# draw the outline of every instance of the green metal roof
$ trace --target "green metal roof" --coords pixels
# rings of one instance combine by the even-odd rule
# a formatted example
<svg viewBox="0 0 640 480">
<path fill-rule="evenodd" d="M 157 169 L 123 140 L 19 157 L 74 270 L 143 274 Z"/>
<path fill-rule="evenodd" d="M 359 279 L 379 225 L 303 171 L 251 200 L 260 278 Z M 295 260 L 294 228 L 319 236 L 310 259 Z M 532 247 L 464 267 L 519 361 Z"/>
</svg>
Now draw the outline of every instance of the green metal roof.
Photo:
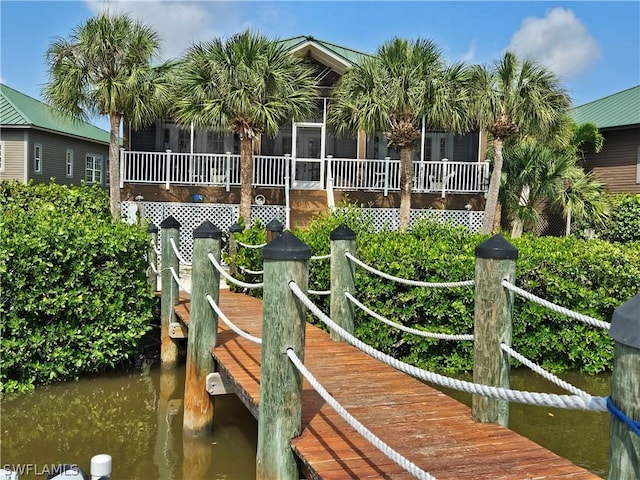
<svg viewBox="0 0 640 480">
<path fill-rule="evenodd" d="M 3 84 L 0 84 L 0 124 L 4 127 L 25 127 L 38 128 L 108 144 L 110 139 L 110 133 L 84 121 L 70 119 L 44 103 L 15 90 Z"/>
<path fill-rule="evenodd" d="M 599 129 L 603 128 L 620 127 L 632 125 L 640 125 L 640 85 L 628 89 L 591 102 L 574 108 L 570 112 L 577 124 L 589 123 L 594 123 Z"/>
<path fill-rule="evenodd" d="M 280 40 L 290 51 L 307 42 L 311 42 L 316 44 L 331 52 L 333 54 L 341 58 L 353 66 L 358 63 L 363 59 L 370 56 L 369 54 L 318 39 L 312 36 L 297 36 L 286 39 Z"/>
</svg>

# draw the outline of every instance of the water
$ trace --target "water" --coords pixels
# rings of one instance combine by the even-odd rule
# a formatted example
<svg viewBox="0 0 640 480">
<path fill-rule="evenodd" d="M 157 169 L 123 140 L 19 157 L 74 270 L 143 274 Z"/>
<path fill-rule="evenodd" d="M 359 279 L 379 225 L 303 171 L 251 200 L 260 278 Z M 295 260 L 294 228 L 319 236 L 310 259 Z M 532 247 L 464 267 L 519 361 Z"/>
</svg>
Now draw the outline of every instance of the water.
<svg viewBox="0 0 640 480">
<path fill-rule="evenodd" d="M 33 474 L 36 470 L 41 474 L 50 464 L 75 463 L 88 471 L 91 457 L 99 453 L 107 453 L 113 456 L 113 480 L 196 480 L 201 478 L 214 479 L 243 480 L 255 478 L 255 460 L 257 437 L 257 423 L 234 394 L 216 397 L 215 432 L 199 438 L 182 438 L 182 391 L 184 383 L 184 368 L 165 373 L 156 368 L 149 375 L 131 374 L 113 374 L 39 388 L 34 393 L 2 401 L 0 465 L 19 464 L 31 470 L 21 475 L 21 479 L 44 478 Z M 512 404 L 510 412 L 511 428 L 600 476 L 607 476 L 609 414 L 550 409 Z M 512 388 L 561 393 L 546 381 L 528 371 L 515 371 L 512 377 Z M 593 394 L 606 395 L 609 391 L 609 376 L 584 377 L 577 375 L 563 375 L 564 379 Z M 470 395 L 455 394 L 456 398 L 470 405 Z"/>
</svg>

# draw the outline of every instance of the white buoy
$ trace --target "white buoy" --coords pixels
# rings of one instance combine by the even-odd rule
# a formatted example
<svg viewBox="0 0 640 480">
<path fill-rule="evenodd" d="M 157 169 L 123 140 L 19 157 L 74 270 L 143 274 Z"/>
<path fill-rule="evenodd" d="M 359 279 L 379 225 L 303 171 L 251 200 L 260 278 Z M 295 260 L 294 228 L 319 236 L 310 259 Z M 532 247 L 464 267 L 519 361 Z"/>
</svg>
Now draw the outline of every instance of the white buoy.
<svg viewBox="0 0 640 480">
<path fill-rule="evenodd" d="M 91 471 L 91 480 L 98 480 L 103 477 L 109 478 L 111 474 L 112 468 L 112 457 L 107 454 L 99 454 L 92 457 L 91 460 L 90 473 Z"/>
</svg>

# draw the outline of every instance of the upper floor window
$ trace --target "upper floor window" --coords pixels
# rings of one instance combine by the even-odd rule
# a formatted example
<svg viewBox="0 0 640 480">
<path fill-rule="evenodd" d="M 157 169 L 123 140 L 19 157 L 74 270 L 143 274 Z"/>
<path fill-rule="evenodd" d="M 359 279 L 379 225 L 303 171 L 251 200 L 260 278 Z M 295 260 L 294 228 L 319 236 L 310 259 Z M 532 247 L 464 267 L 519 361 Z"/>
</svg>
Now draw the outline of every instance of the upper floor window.
<svg viewBox="0 0 640 480">
<path fill-rule="evenodd" d="M 91 154 L 87 154 L 85 161 L 85 181 L 88 183 L 94 183 L 103 184 L 103 160 L 102 156 Z"/>
<path fill-rule="evenodd" d="M 72 178 L 73 176 L 73 171 L 74 153 L 72 149 L 67 149 L 66 152 L 66 163 L 65 170 L 67 179 L 68 178 Z"/>
<path fill-rule="evenodd" d="M 33 159 L 34 173 L 38 173 L 36 174 L 42 173 L 42 145 L 40 144 L 34 144 L 34 155 Z"/>
</svg>

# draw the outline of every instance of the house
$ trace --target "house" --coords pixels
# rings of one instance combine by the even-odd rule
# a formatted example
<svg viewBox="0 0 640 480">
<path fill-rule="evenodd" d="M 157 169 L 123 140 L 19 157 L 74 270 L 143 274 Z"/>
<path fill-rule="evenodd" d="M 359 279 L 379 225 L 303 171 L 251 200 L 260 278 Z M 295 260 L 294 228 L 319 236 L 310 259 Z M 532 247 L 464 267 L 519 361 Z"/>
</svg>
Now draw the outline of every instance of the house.
<svg viewBox="0 0 640 480">
<path fill-rule="evenodd" d="M 604 144 L 600 153 L 587 153 L 585 160 L 585 170 L 596 172 L 605 183 L 608 193 L 640 193 L 640 85 L 622 91 L 574 108 L 571 113 L 575 121 L 579 124 L 590 122 L 595 124 L 604 138 Z"/>
<path fill-rule="evenodd" d="M 314 115 L 301 122 L 288 122 L 274 138 L 264 135 L 254 146 L 253 186 L 257 204 L 281 205 L 290 217 L 285 220 L 288 226 L 304 225 L 310 217 L 346 199 L 353 203 L 396 211 L 400 203 L 399 152 L 388 146 L 384 134 L 367 135 L 363 132 L 350 136 L 337 136 L 326 122 L 333 86 L 350 69 L 368 54 L 308 36 L 300 36 L 282 40 L 292 54 L 302 56 L 314 69 L 320 93 Z M 239 139 L 230 133 L 196 128 L 163 119 L 146 128 L 130 132 L 130 147 L 121 153 L 121 184 L 123 201 L 143 198 L 145 201 L 182 203 L 191 202 L 194 197 L 209 203 L 239 203 Z M 431 129 L 425 124 L 415 154 L 412 204 L 415 209 L 461 210 L 465 217 L 469 209 L 481 214 L 488 185 L 489 165 L 485 162 L 486 136 L 477 131 L 462 135 Z"/>
<path fill-rule="evenodd" d="M 86 122 L 76 121 L 66 118 L 44 103 L 2 84 L 0 88 L 0 180 L 16 180 L 27 183 L 31 180 L 37 183 L 49 182 L 52 177 L 59 184 L 78 184 L 83 180 L 89 183 L 107 184 L 107 167 L 109 144 L 109 133 Z"/>
</svg>

